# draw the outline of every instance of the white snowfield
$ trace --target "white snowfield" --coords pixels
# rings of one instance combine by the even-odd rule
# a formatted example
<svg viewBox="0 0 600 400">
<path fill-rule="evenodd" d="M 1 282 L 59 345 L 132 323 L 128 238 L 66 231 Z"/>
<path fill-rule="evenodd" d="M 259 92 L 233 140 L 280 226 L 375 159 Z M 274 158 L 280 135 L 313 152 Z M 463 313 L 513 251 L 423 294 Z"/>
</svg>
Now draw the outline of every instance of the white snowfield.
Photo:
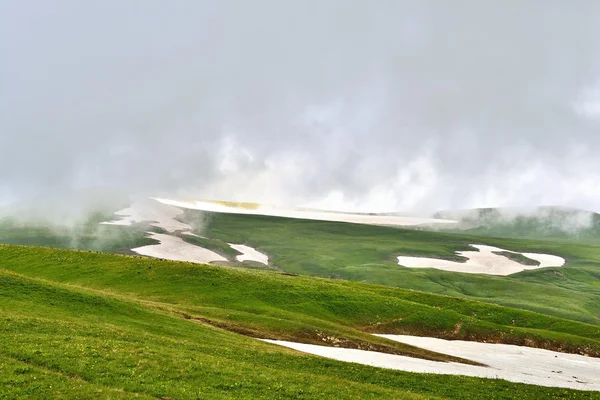
<svg viewBox="0 0 600 400">
<path fill-rule="evenodd" d="M 268 256 L 247 245 L 227 243 L 230 247 L 242 253 L 241 255 L 236 256 L 236 259 L 241 262 L 248 260 L 249 261 L 253 261 L 268 265 Z"/>
<path fill-rule="evenodd" d="M 188 231 L 193 229 L 188 225 L 173 219 L 184 212 L 180 209 L 151 200 L 147 201 L 137 201 L 132 203 L 130 207 L 116 212 L 114 214 L 124 217 L 118 220 L 102 222 L 100 224 L 129 226 L 134 223 L 147 222 L 151 221 L 150 225 L 164 229 L 169 232 L 174 232 L 180 230 L 184 230 Z"/>
<path fill-rule="evenodd" d="M 122 219 L 104 222 L 100 224 L 129 226 L 134 223 L 145 222 L 150 222 L 150 225 L 162 228 L 171 233 L 179 231 L 183 235 L 202 237 L 190 231 L 192 227 L 173 219 L 184 212 L 181 209 L 150 199 L 146 201 L 136 201 L 128 208 L 116 212 L 115 214 L 123 217 Z M 215 261 L 227 261 L 226 258 L 214 252 L 196 245 L 188 243 L 176 236 L 151 232 L 147 232 L 150 238 L 158 240 L 160 244 L 149 245 L 131 249 L 135 253 L 146 256 L 171 260 L 201 263 L 209 263 Z M 268 265 L 268 256 L 247 245 L 228 244 L 243 254 L 236 257 L 238 261 L 251 260 Z"/>
<path fill-rule="evenodd" d="M 179 261 L 187 261 L 201 263 L 209 263 L 213 261 L 227 261 L 226 258 L 212 251 L 186 242 L 177 236 L 148 232 L 149 236 L 161 242 L 159 244 L 143 246 L 131 249 L 134 252 L 141 255 Z"/>
<path fill-rule="evenodd" d="M 458 251 L 457 254 L 469 258 L 465 263 L 447 260 L 431 258 L 401 256 L 397 256 L 398 264 L 410 268 L 433 268 L 448 271 L 468 273 L 474 273 L 505 276 L 526 270 L 549 267 L 559 267 L 564 266 L 565 262 L 564 258 L 557 256 L 545 254 L 531 253 L 520 253 L 491 246 L 471 244 L 479 251 Z M 521 264 L 502 255 L 495 254 L 492 252 L 508 252 L 516 254 L 521 254 L 540 263 L 538 266 L 529 266 Z"/>
<path fill-rule="evenodd" d="M 458 221 L 439 219 L 400 216 L 394 215 L 375 215 L 353 213 L 333 212 L 318 210 L 311 210 L 287 208 L 281 208 L 265 205 L 261 205 L 254 209 L 231 207 L 222 204 L 204 201 L 181 201 L 159 198 L 153 198 L 161 203 L 177 207 L 212 212 L 242 214 L 259 215 L 300 219 L 319 220 L 337 222 L 345 222 L 375 225 L 402 226 L 411 226 L 441 224 L 456 224 Z"/>
<path fill-rule="evenodd" d="M 263 340 L 267 342 L 284 346 L 303 352 L 342 361 L 411 372 L 459 375 L 487 378 L 496 378 L 510 381 L 550 387 L 559 387 L 583 390 L 600 391 L 600 359 L 578 355 L 561 353 L 540 349 L 509 345 L 459 341 L 450 341 L 436 338 L 395 335 L 377 335 L 396 341 L 478 362 L 488 366 L 476 366 L 452 362 L 440 362 L 363 350 L 340 348 L 273 340 Z"/>
</svg>

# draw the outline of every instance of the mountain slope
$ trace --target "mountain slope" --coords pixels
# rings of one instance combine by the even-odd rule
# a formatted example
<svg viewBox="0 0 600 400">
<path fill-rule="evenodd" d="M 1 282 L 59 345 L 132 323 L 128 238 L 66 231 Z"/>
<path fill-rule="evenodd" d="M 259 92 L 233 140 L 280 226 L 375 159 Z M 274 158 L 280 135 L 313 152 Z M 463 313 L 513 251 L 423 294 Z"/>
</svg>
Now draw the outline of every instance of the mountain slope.
<svg viewBox="0 0 600 400">
<path fill-rule="evenodd" d="M 577 240 L 566 241 L 499 238 L 452 233 L 436 232 L 334 222 L 305 220 L 249 215 L 223 214 L 187 210 L 177 218 L 191 225 L 195 233 L 206 238 L 173 233 L 190 245 L 206 247 L 229 259 L 227 265 L 250 268 L 273 269 L 291 273 L 369 282 L 467 298 L 528 310 L 593 324 L 600 324 L 600 247 Z M 98 217 L 72 229 L 44 228 L 37 226 L 0 223 L 0 243 L 39 245 L 97 250 L 132 254 L 132 248 L 158 243 L 147 236 L 146 232 L 169 233 L 147 222 L 127 226 L 98 225 Z M 553 254 L 567 259 L 566 267 L 526 271 L 505 277 L 440 271 L 435 269 L 415 269 L 398 266 L 396 255 L 440 258 L 461 261 L 455 251 L 470 250 L 469 244 L 490 245 L 513 251 Z M 247 244 L 269 256 L 269 265 L 235 262 L 236 252 L 228 243 Z"/>
<path fill-rule="evenodd" d="M 287 276 L 272 272 L 258 272 L 121 256 L 38 248 L 0 246 L 0 343 L 1 395 L 10 398 L 198 398 L 466 398 L 549 398 L 600 398 L 596 393 L 538 387 L 496 380 L 406 373 L 310 357 L 212 326 L 237 313 L 237 326 L 259 327 L 268 332 L 287 331 L 285 318 L 308 325 L 318 321 L 329 322 L 330 332 L 343 335 L 349 327 L 363 324 L 371 313 L 382 314 L 384 318 L 395 318 L 394 313 L 385 315 L 395 300 L 400 290 L 356 283 Z M 595 343 L 597 335 L 593 326 L 550 319 L 547 334 L 536 328 L 537 333 L 568 341 L 575 338 L 558 332 L 564 330 L 578 332 L 577 342 Z M 480 305 L 481 312 L 489 322 L 522 312 Z M 417 308 L 424 302 L 451 300 L 425 294 L 405 292 L 413 300 L 408 303 Z M 426 310 L 434 317 L 441 306 L 437 305 Z M 536 322 L 526 313 L 528 323 L 546 323 L 544 317 Z M 333 294 L 341 303 L 330 301 Z M 189 313 L 190 319 L 182 318 L 182 313 Z"/>
<path fill-rule="evenodd" d="M 285 271 L 300 274 L 369 282 L 454 296 L 459 296 L 533 311 L 594 324 L 600 324 L 600 247 L 589 244 L 540 240 L 482 237 L 459 234 L 319 221 L 306 221 L 281 218 L 226 214 L 205 214 L 198 231 L 207 236 L 230 242 L 248 243 L 270 255 L 273 264 Z M 415 269 L 398 266 L 395 255 L 405 255 L 460 260 L 454 252 L 471 249 L 469 243 L 495 246 L 515 251 L 553 254 L 566 258 L 566 267 L 526 271 L 506 277 L 448 272 L 432 269 Z M 197 211 L 188 210 L 181 219 L 192 222 L 198 215 Z"/>
</svg>

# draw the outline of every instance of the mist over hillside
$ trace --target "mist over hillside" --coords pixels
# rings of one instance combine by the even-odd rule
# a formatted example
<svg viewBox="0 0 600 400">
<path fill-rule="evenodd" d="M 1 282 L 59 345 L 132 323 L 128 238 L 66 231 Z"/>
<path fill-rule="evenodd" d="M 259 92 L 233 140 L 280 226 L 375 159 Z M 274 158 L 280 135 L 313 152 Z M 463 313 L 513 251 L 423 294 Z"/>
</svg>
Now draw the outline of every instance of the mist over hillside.
<svg viewBox="0 0 600 400">
<path fill-rule="evenodd" d="M 543 237 L 560 238 L 581 238 L 600 237 L 600 214 L 589 211 L 565 207 L 544 206 L 546 207 L 512 208 L 485 208 L 465 210 L 448 210 L 436 212 L 434 217 L 458 220 L 458 226 L 453 229 L 470 233 L 495 236 L 545 238 Z"/>
</svg>

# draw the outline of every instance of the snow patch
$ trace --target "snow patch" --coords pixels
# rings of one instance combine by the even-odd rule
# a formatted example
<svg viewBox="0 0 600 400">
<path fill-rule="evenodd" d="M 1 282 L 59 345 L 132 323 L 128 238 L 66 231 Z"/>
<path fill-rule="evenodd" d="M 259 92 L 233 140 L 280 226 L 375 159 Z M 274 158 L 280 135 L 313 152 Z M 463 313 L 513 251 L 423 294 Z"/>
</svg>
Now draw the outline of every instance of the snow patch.
<svg viewBox="0 0 600 400">
<path fill-rule="evenodd" d="M 139 223 L 147 221 L 153 226 L 161 228 L 169 232 L 174 232 L 180 230 L 191 230 L 192 228 L 188 225 L 173 219 L 183 213 L 181 209 L 167 205 L 161 203 L 153 200 L 147 201 L 134 201 L 130 207 L 115 212 L 115 215 L 122 216 L 123 218 L 116 220 L 101 222 L 101 224 L 110 225 L 114 225 L 129 226 L 135 223 Z"/>
<path fill-rule="evenodd" d="M 248 260 L 249 261 L 255 261 L 263 264 L 268 265 L 268 256 L 256 250 L 256 249 L 246 245 L 227 243 L 230 247 L 242 253 L 241 255 L 236 256 L 236 259 L 241 262 Z"/>
<path fill-rule="evenodd" d="M 545 386 L 600 391 L 600 359 L 596 358 L 512 345 L 457 341 L 451 341 L 435 338 L 398 335 L 376 335 L 433 351 L 479 362 L 488 366 L 477 366 L 451 362 L 430 361 L 422 359 L 363 350 L 341 348 L 265 339 L 261 340 L 307 353 L 347 362 L 351 362 L 378 367 L 413 372 L 471 376 L 485 378 L 496 378 L 515 382 Z"/>
<path fill-rule="evenodd" d="M 401 256 L 397 256 L 398 264 L 410 268 L 432 268 L 449 271 L 468 273 L 475 273 L 505 276 L 526 270 L 542 268 L 553 266 L 558 267 L 564 266 L 565 262 L 564 258 L 557 256 L 545 254 L 531 253 L 520 253 L 503 249 L 497 247 L 482 245 L 470 245 L 479 251 L 461 251 L 455 252 L 459 255 L 469 259 L 463 263 L 454 261 L 432 258 Z M 494 252 L 508 252 L 516 254 L 521 254 L 540 263 L 538 266 L 530 266 L 521 264 L 502 255 L 494 254 Z"/>
<path fill-rule="evenodd" d="M 181 235 L 203 238 L 191 231 L 191 226 L 173 219 L 183 213 L 182 209 L 162 203 L 152 199 L 135 202 L 129 207 L 114 213 L 124 218 L 121 219 L 103 222 L 100 224 L 130 226 L 135 223 L 150 222 L 150 225 L 164 229 L 170 233 L 179 231 Z M 172 260 L 205 263 L 209 263 L 213 261 L 227 261 L 227 259 L 214 252 L 196 245 L 188 243 L 176 236 L 147 232 L 151 238 L 158 240 L 160 244 L 138 247 L 131 250 L 141 255 Z M 268 256 L 247 245 L 227 243 L 229 246 L 242 253 L 235 258 L 241 262 L 248 260 L 254 261 L 268 265 Z"/>
<path fill-rule="evenodd" d="M 149 232 L 150 237 L 159 241 L 159 244 L 149 245 L 131 249 L 135 253 L 146 256 L 178 261 L 185 261 L 201 263 L 209 263 L 215 261 L 227 261 L 226 258 L 214 252 L 195 245 L 190 244 L 175 236 L 164 234 Z"/>
</svg>

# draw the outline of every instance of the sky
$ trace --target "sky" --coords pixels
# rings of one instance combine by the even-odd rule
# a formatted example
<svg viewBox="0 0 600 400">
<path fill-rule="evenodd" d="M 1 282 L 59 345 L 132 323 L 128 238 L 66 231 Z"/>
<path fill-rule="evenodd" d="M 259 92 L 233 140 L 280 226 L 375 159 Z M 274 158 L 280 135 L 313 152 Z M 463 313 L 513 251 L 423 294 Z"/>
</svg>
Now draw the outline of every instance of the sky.
<svg viewBox="0 0 600 400">
<path fill-rule="evenodd" d="M 600 2 L 581 0 L 468 1 L 338 0 L 217 0 L 105 0 L 100 2 L 7 0 L 0 2 L 0 203 L 60 204 L 75 207 L 81 199 L 101 198 L 107 194 L 262 202 L 350 210 L 415 212 L 472 207 L 561 205 L 600 211 L 600 23 Z"/>
</svg>

